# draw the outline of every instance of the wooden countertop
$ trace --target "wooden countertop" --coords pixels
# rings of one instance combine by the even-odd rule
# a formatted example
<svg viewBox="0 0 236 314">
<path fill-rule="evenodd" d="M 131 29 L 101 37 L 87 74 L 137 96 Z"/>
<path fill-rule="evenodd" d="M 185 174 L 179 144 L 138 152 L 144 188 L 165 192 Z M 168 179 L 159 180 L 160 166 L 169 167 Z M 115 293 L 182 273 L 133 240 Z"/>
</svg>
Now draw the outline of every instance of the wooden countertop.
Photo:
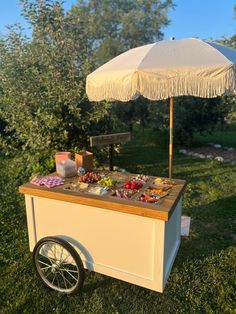
<svg viewBox="0 0 236 314">
<path fill-rule="evenodd" d="M 42 186 L 38 186 L 31 183 L 27 183 L 19 187 L 19 191 L 23 194 L 69 202 L 79 204 L 87 205 L 126 213 L 158 219 L 168 221 L 170 218 L 186 186 L 186 181 L 182 180 L 172 179 L 175 184 L 170 191 L 169 195 L 163 198 L 159 205 L 147 203 L 135 200 L 127 200 L 108 195 L 100 196 L 94 195 L 84 192 L 77 192 L 65 190 L 63 189 L 63 185 L 57 187 L 49 188 Z M 65 184 L 78 180 L 78 176 L 74 178 L 69 178 L 65 180 Z M 134 174 L 126 173 L 127 178 L 137 176 Z M 150 182 L 156 178 L 154 177 L 150 177 Z"/>
</svg>

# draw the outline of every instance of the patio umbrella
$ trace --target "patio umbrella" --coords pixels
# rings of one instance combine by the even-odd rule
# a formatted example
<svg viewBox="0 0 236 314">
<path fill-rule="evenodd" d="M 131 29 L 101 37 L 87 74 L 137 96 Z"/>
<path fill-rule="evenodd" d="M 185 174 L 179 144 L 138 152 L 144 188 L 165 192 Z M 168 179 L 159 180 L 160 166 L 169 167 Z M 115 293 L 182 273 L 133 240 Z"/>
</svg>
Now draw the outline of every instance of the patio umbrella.
<svg viewBox="0 0 236 314">
<path fill-rule="evenodd" d="M 109 61 L 87 76 L 86 85 L 86 91 L 90 101 L 99 101 L 103 100 L 112 101 L 120 101 L 125 102 L 136 99 L 141 95 L 151 100 L 158 100 L 170 98 L 170 132 L 169 155 L 169 177 L 172 178 L 173 124 L 173 97 L 187 95 L 207 98 L 211 98 L 236 92 L 236 50 L 215 43 L 207 42 L 197 39 L 191 38 L 178 40 L 162 41 L 128 50 L 120 55 Z"/>
</svg>

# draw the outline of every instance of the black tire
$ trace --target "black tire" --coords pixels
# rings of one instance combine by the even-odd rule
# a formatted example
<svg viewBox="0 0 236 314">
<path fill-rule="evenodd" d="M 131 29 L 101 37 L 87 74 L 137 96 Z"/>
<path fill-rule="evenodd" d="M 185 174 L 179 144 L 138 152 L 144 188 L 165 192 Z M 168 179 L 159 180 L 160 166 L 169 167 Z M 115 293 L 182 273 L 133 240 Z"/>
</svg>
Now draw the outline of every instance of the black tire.
<svg viewBox="0 0 236 314">
<path fill-rule="evenodd" d="M 81 259 L 74 248 L 66 241 L 60 238 L 56 237 L 43 237 L 35 246 L 33 252 L 33 263 L 37 274 L 45 285 L 54 290 L 63 293 L 70 294 L 75 294 L 82 289 L 85 277 L 85 272 L 83 264 Z M 57 252 L 58 247 L 61 248 L 61 252 Z M 65 252 L 67 257 L 65 259 L 64 252 Z"/>
</svg>

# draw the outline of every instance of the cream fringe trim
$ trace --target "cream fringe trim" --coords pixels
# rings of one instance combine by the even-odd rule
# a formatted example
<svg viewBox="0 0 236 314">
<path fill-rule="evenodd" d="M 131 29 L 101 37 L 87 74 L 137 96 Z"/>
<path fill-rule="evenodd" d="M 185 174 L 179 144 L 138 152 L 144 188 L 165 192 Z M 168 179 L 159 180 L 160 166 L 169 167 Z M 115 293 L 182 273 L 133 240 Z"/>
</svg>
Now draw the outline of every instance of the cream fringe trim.
<svg viewBox="0 0 236 314">
<path fill-rule="evenodd" d="M 149 74 L 138 70 L 123 81 L 117 80 L 118 81 L 112 80 L 108 81 L 104 80 L 100 77 L 87 77 L 86 87 L 86 91 L 90 101 L 100 101 L 104 100 L 113 101 L 119 100 L 124 102 L 138 98 L 141 95 L 151 100 L 157 100 L 166 99 L 172 97 L 188 95 L 206 98 L 212 98 L 226 94 L 236 93 L 236 67 L 233 65 L 224 70 L 218 77 L 201 77 L 196 75 L 192 76 L 191 75 L 183 77 L 179 76 L 167 79 L 160 79 L 154 75 L 149 75 Z"/>
</svg>

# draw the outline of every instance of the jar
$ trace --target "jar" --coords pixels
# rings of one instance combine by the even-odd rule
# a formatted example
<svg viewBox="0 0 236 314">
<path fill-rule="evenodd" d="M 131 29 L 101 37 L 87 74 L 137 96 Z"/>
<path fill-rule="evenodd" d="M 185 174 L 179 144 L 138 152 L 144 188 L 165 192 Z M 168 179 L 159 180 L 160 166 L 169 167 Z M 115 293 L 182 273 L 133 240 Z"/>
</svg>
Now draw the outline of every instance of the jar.
<svg viewBox="0 0 236 314">
<path fill-rule="evenodd" d="M 67 178 L 75 176 L 76 174 L 75 162 L 73 160 L 69 159 L 68 158 L 65 162 L 64 159 L 62 162 L 56 163 L 56 170 L 58 175 L 63 178 Z"/>
</svg>

